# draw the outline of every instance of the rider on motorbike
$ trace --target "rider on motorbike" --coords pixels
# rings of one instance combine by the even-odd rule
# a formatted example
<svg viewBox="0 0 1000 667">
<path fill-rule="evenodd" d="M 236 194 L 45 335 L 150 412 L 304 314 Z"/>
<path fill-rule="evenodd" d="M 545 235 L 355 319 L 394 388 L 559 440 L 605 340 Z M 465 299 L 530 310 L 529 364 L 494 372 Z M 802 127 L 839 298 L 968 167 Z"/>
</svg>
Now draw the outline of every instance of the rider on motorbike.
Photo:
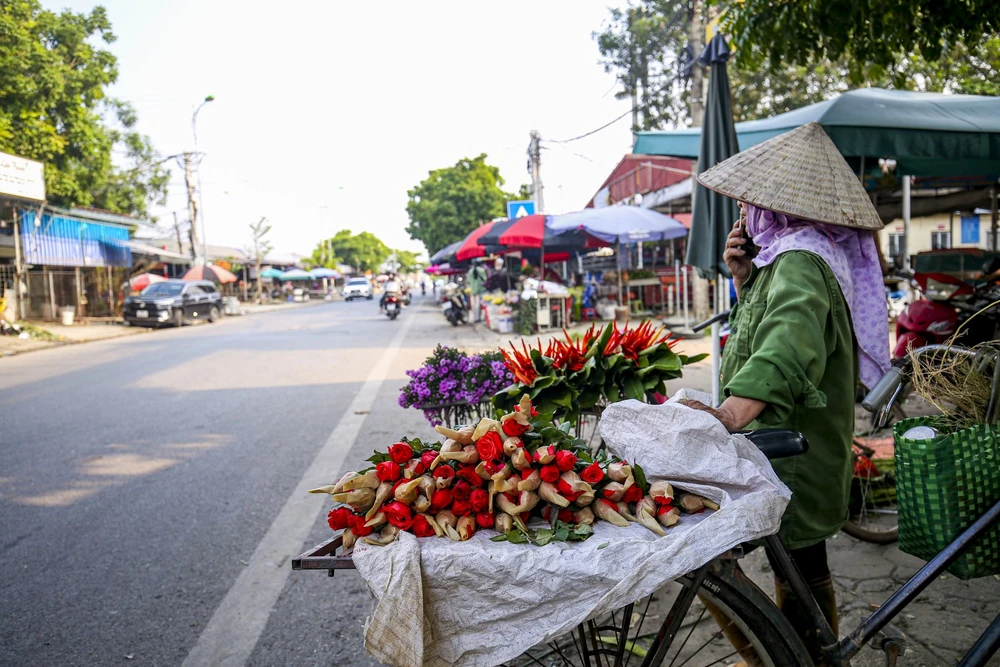
<svg viewBox="0 0 1000 667">
<path fill-rule="evenodd" d="M 380 300 L 380 313 L 383 312 L 386 300 L 390 296 L 394 296 L 399 297 L 401 294 L 401 287 L 399 282 L 395 273 L 391 272 L 384 286 L 383 294 Z"/>
</svg>

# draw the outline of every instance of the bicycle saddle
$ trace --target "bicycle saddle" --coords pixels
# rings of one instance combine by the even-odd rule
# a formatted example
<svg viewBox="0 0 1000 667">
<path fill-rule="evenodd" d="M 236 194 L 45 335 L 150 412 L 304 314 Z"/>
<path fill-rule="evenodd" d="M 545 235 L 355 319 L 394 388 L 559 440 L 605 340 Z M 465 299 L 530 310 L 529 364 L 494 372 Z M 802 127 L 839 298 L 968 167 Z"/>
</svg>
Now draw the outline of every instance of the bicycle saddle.
<svg viewBox="0 0 1000 667">
<path fill-rule="evenodd" d="M 799 432 L 787 429 L 758 429 L 749 431 L 740 431 L 739 434 L 743 435 L 762 451 L 768 459 L 779 459 L 799 455 L 808 451 L 809 445 L 804 435 Z"/>
</svg>

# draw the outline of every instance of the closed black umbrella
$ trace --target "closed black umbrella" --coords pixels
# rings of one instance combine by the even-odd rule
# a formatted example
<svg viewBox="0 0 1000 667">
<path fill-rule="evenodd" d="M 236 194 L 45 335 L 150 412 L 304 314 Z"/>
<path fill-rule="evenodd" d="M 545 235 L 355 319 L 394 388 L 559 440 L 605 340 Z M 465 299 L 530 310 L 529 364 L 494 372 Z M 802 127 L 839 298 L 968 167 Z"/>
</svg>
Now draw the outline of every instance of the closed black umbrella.
<svg viewBox="0 0 1000 667">
<path fill-rule="evenodd" d="M 708 44 L 698 60 L 702 65 L 710 67 L 708 94 L 702 131 L 698 167 L 699 174 L 736 154 L 739 150 L 733 117 L 727 67 L 730 52 L 723 36 L 718 33 Z M 695 266 L 704 278 L 713 279 L 720 274 L 728 278 L 730 274 L 723 260 L 726 239 L 738 215 L 738 206 L 734 200 L 710 190 L 695 181 L 693 187 L 692 220 L 686 255 L 686 263 Z"/>
<path fill-rule="evenodd" d="M 695 180 L 693 184 L 692 221 L 685 263 L 695 266 L 703 278 L 716 279 L 715 300 L 715 312 L 720 313 L 723 292 L 721 278 L 731 276 L 723 258 L 727 237 L 738 215 L 737 201 L 706 188 Z M 702 131 L 698 167 L 699 174 L 738 153 L 739 149 L 733 118 L 727 64 L 730 53 L 724 37 L 719 33 L 711 40 L 699 58 L 701 65 L 710 67 L 709 88 Z M 712 324 L 712 395 L 714 404 L 718 405 L 720 398 L 720 380 L 721 354 L 719 322 Z"/>
</svg>

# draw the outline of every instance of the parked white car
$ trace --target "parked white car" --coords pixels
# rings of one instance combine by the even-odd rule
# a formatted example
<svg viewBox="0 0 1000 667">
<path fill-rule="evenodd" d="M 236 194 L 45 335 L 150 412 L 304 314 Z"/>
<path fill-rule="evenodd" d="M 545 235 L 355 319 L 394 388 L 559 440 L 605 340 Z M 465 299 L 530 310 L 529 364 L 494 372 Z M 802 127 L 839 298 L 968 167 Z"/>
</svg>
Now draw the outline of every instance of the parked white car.
<svg viewBox="0 0 1000 667">
<path fill-rule="evenodd" d="M 347 282 L 342 291 L 342 296 L 348 301 L 358 298 L 364 298 L 370 300 L 373 298 L 373 289 L 367 278 L 352 278 Z"/>
</svg>

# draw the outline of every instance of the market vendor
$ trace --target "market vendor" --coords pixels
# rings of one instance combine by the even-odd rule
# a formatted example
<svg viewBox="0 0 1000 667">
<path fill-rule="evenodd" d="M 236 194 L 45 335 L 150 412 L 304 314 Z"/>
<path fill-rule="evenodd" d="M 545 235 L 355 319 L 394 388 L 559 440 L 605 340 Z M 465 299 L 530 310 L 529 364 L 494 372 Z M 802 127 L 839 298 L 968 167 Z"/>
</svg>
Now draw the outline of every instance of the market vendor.
<svg viewBox="0 0 1000 667">
<path fill-rule="evenodd" d="M 837 611 L 825 541 L 837 533 L 847 519 L 852 472 L 852 442 L 858 381 L 870 389 L 889 367 L 888 322 L 881 268 L 873 233 L 883 226 L 865 190 L 819 124 L 812 123 L 753 147 L 703 173 L 699 178 L 703 185 L 740 201 L 745 230 L 738 220 L 728 237 L 724 258 L 735 282 L 739 299 L 730 316 L 731 332 L 722 361 L 721 383 L 726 398 L 717 409 L 694 403 L 688 405 L 713 413 L 731 431 L 752 428 L 787 428 L 804 433 L 810 446 L 806 454 L 772 462 L 777 474 L 793 493 L 782 520 L 780 535 L 836 633 Z M 806 617 L 772 559 L 779 605 L 815 657 L 819 647 Z"/>
</svg>

